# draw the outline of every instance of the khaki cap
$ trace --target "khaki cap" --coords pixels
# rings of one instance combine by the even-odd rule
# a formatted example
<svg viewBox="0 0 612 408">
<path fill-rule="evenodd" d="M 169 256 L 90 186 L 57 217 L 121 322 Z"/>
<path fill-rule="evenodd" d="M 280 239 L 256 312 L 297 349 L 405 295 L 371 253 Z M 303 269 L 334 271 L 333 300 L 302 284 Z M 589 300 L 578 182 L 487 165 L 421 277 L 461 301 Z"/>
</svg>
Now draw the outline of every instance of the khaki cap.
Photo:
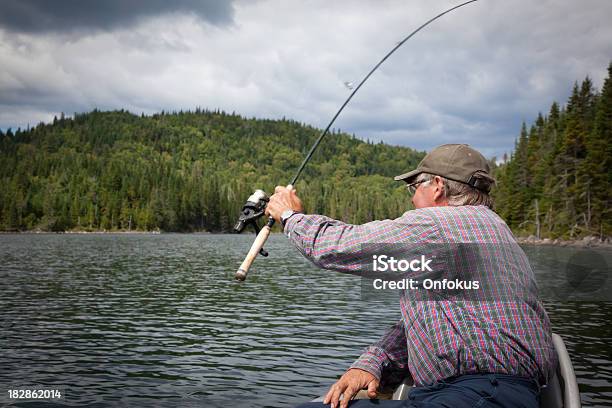
<svg viewBox="0 0 612 408">
<path fill-rule="evenodd" d="M 490 191 L 490 186 L 494 183 L 494 179 L 490 174 L 490 167 L 483 155 L 466 144 L 446 144 L 437 147 L 427 154 L 419 164 L 416 169 L 404 174 L 394 177 L 395 180 L 410 183 L 421 173 L 428 173 L 444 177 L 448 179 L 467 184 L 486 192 Z"/>
</svg>

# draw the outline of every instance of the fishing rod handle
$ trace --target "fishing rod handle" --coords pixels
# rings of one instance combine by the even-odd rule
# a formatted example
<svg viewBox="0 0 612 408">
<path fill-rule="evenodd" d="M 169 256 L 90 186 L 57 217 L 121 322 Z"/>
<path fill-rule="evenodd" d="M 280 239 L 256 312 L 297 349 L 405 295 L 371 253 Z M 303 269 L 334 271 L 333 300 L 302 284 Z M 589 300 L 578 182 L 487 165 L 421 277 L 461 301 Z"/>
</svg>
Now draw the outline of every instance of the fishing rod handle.
<svg viewBox="0 0 612 408">
<path fill-rule="evenodd" d="M 244 281 L 252 264 L 263 246 L 267 240 L 270 234 L 271 230 L 270 222 L 262 228 L 256 238 L 251 247 L 244 260 L 237 271 L 235 275 L 235 279 L 240 281 Z"/>
</svg>

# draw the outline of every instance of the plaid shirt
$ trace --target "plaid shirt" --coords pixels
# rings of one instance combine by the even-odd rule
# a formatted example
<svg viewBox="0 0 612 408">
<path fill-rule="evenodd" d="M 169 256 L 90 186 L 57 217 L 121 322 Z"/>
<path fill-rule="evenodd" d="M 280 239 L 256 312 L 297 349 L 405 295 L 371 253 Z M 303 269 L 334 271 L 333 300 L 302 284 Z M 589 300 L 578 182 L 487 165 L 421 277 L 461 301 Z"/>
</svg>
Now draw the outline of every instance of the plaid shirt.
<svg viewBox="0 0 612 408">
<path fill-rule="evenodd" d="M 400 298 L 401 320 L 387 331 L 379 341 L 368 347 L 351 367 L 366 370 L 386 383 L 411 375 L 417 386 L 428 385 L 447 378 L 464 374 L 485 373 L 499 373 L 531 378 L 544 385 L 553 372 L 556 362 L 549 319 L 537 295 L 520 301 L 504 301 L 497 299 L 474 301 L 453 301 L 449 300 L 417 301 L 405 290 Z M 486 206 L 447 206 L 424 208 L 407 212 L 395 220 L 375 221 L 361 225 L 350 225 L 324 216 L 297 214 L 290 217 L 285 224 L 284 232 L 303 255 L 317 266 L 326 269 L 358 274 L 365 262 L 371 263 L 372 254 L 363 253 L 364 244 L 388 244 L 501 243 L 510 249 L 478 259 L 496 270 L 491 273 L 506 275 L 502 282 L 518 282 L 536 293 L 534 277 L 527 258 L 504 221 Z M 464 264 L 456 264 L 452 267 L 469 267 L 469 260 Z"/>
</svg>

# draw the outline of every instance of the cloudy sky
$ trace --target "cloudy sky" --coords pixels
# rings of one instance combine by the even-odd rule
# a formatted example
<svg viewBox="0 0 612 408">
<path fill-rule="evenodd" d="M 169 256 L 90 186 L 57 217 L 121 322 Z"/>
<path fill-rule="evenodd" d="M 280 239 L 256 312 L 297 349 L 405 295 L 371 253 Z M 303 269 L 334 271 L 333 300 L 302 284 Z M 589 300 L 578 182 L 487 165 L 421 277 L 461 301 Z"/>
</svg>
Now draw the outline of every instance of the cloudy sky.
<svg viewBox="0 0 612 408">
<path fill-rule="evenodd" d="M 285 117 L 323 128 L 350 93 L 344 82 L 358 83 L 377 61 L 407 34 L 433 16 L 461 1 L 392 0 L 350 1 L 303 0 L 175 0 L 171 2 L 163 0 L 0 0 L 0 129 L 17 128 L 48 121 L 58 114 L 123 108 L 139 114 L 199 107 L 232 111 L 248 117 L 275 118 Z M 469 143 L 490 157 L 511 151 L 522 121 L 532 122 L 539 111 L 546 112 L 554 100 L 565 103 L 573 82 L 590 75 L 596 87 L 601 88 L 612 53 L 612 0 L 480 0 L 441 18 L 412 38 L 389 59 L 359 91 L 334 126 L 359 137 L 426 150 L 443 142 Z"/>
</svg>

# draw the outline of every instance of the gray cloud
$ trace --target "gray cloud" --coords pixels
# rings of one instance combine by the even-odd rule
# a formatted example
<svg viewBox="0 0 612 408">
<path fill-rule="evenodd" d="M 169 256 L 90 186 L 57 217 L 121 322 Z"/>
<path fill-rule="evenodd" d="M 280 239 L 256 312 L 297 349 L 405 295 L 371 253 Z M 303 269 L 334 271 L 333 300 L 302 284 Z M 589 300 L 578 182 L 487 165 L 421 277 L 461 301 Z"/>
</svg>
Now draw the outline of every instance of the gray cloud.
<svg viewBox="0 0 612 408">
<path fill-rule="evenodd" d="M 231 22 L 233 10 L 231 1 L 201 0 L 105 0 L 99 1 L 77 0 L 0 0 L 0 26 L 13 31 L 22 32 L 68 32 L 76 30 L 82 30 L 111 29 L 131 24 L 146 18 L 171 13 L 191 13 L 210 23 L 217 24 L 225 24 Z"/>
</svg>

